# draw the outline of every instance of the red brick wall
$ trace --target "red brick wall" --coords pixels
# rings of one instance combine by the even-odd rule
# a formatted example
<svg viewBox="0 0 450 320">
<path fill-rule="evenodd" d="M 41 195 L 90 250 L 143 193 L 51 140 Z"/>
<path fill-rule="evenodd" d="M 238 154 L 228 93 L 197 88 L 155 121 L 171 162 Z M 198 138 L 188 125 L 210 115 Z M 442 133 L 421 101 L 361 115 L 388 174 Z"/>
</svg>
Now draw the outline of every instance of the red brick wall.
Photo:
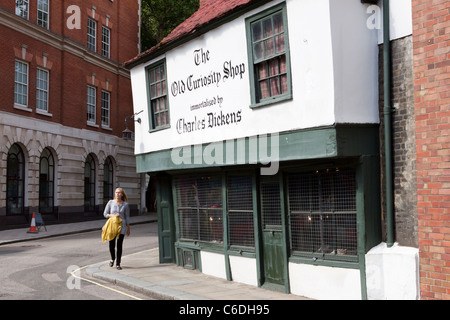
<svg viewBox="0 0 450 320">
<path fill-rule="evenodd" d="M 413 0 L 413 23 L 415 94 L 417 169 L 417 187 L 420 261 L 420 286 L 422 299 L 435 299 L 450 300 L 450 55 L 449 51 L 450 17 L 450 2 L 446 0 Z"/>
<path fill-rule="evenodd" d="M 112 1 L 61 0 L 63 1 L 50 1 L 50 31 L 40 30 L 56 36 L 56 47 L 11 28 L 0 25 L 2 44 L 0 48 L 0 110 L 38 119 L 60 123 L 65 126 L 88 129 L 119 136 L 125 128 L 124 119 L 133 113 L 130 79 L 125 75 L 127 71 L 123 69 L 119 72 L 121 63 L 138 55 L 138 13 L 139 7 L 138 0 Z M 28 112 L 14 108 L 14 67 L 15 59 L 27 62 L 29 66 L 28 101 Z M 44 53 L 48 60 L 47 68 L 50 73 L 49 111 L 51 117 L 36 112 L 36 73 Z M 0 0 L 0 10 L 7 12 L 22 25 L 28 28 L 35 28 L 37 21 L 37 1 L 30 1 L 29 22 L 14 15 L 14 1 Z M 92 83 L 90 76 L 95 73 L 95 84 L 97 91 L 96 126 L 87 126 L 87 85 Z M 85 48 L 87 43 L 87 17 L 93 17 L 97 22 L 97 53 L 91 53 Z M 110 130 L 101 128 L 101 95 L 102 89 L 110 92 Z M 102 25 L 106 24 L 107 16 L 109 20 L 108 26 L 111 31 L 110 60 L 101 57 Z M 72 12 L 67 13 L 67 8 L 72 5 L 80 7 L 80 29 L 69 29 L 66 23 Z M 63 39 L 67 39 L 69 50 L 62 50 Z M 26 59 L 22 60 L 22 45 L 26 46 Z M 95 5 L 95 15 L 91 12 Z M 130 121 L 130 130 L 134 129 Z"/>
<path fill-rule="evenodd" d="M 60 122 L 60 108 L 54 106 L 61 106 L 61 76 L 62 65 L 61 64 L 61 51 L 53 47 L 0 25 L 0 34 L 2 34 L 2 44 L 0 47 L 0 68 L 1 72 L 0 83 L 0 110 L 20 114 L 24 116 L 32 116 L 44 120 Z M 52 119 L 42 115 L 32 112 L 24 111 L 13 108 L 14 102 L 15 59 L 28 63 L 28 108 L 36 110 L 36 85 L 37 67 L 43 68 L 43 55 L 47 55 L 47 63 L 45 69 L 49 71 L 50 75 L 49 94 L 49 112 L 52 113 Z M 23 60 L 22 51 L 22 45 L 26 46 L 26 56 Z"/>
<path fill-rule="evenodd" d="M 112 2 L 108 0 L 98 1 L 76 0 L 64 0 L 62 7 L 58 0 L 50 3 L 56 2 L 54 10 L 57 15 L 60 11 L 63 18 L 55 20 L 55 30 L 59 29 L 61 34 L 78 42 L 86 45 L 87 41 L 87 25 L 88 17 L 92 18 L 97 21 L 97 52 L 101 53 L 101 26 L 106 24 L 106 17 L 109 16 L 109 24 L 108 26 L 111 30 L 111 59 L 117 61 L 123 62 L 135 57 L 138 53 L 138 44 L 139 20 L 138 13 L 139 7 L 138 0 L 116 1 Z M 72 5 L 76 5 L 81 8 L 81 30 L 75 29 L 70 30 L 66 26 L 67 19 L 71 16 L 72 13 L 67 13 L 67 8 Z M 95 6 L 95 15 L 93 15 L 93 6 Z"/>
</svg>

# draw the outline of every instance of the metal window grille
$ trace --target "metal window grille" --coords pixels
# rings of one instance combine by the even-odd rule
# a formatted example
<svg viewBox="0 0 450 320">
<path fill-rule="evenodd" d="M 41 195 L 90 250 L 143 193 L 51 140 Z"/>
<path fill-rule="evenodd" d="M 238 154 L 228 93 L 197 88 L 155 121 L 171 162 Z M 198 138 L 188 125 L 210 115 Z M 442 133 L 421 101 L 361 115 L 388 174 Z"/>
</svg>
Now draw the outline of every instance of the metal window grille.
<svg viewBox="0 0 450 320">
<path fill-rule="evenodd" d="M 313 172 L 292 174 L 288 176 L 288 190 L 290 221 L 291 249 L 297 254 L 313 254 L 317 257 L 319 253 L 324 258 L 333 258 L 341 260 L 354 261 L 357 254 L 357 241 L 356 188 L 355 171 L 350 169 L 340 170 L 336 168 Z"/>
<path fill-rule="evenodd" d="M 255 245 L 253 210 L 253 201 L 252 180 L 252 176 L 229 176 L 227 180 L 227 199 L 229 244 L 233 246 L 239 246 L 254 247 Z"/>
<path fill-rule="evenodd" d="M 203 241 L 217 243 L 223 243 L 222 197 L 222 188 L 221 177 L 203 176 L 205 177 L 184 177 L 175 179 L 175 184 L 177 204 L 178 223 L 180 239 L 198 241 Z"/>
<path fill-rule="evenodd" d="M 279 226 L 282 224 L 281 219 L 281 212 L 280 191 L 279 182 L 277 181 L 275 182 L 261 182 L 261 195 L 262 213 L 261 211 L 262 223 L 263 229 L 270 229 L 270 226 Z"/>
</svg>

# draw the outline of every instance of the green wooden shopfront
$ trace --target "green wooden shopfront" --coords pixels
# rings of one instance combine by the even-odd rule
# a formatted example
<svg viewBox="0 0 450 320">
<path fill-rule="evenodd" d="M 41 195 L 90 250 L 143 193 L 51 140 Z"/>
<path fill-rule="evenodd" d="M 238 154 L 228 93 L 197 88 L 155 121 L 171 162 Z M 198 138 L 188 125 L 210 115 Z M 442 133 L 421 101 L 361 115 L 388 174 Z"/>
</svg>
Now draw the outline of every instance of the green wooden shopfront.
<svg viewBox="0 0 450 320">
<path fill-rule="evenodd" d="M 369 249 L 380 242 L 380 231 L 378 126 L 336 126 L 279 134 L 279 172 L 275 175 L 261 175 L 261 165 L 213 166 L 202 164 L 168 167 L 169 151 L 138 156 L 138 170 L 145 172 L 155 171 L 151 179 L 156 179 L 161 262 L 174 262 L 183 267 L 202 270 L 201 251 L 220 254 L 227 280 L 233 280 L 233 271 L 230 265 L 230 257 L 247 257 L 255 260 L 257 285 L 290 293 L 289 264 L 307 264 L 360 270 L 362 288 L 365 284 L 365 255 Z M 252 142 L 246 140 L 246 148 Z"/>
</svg>

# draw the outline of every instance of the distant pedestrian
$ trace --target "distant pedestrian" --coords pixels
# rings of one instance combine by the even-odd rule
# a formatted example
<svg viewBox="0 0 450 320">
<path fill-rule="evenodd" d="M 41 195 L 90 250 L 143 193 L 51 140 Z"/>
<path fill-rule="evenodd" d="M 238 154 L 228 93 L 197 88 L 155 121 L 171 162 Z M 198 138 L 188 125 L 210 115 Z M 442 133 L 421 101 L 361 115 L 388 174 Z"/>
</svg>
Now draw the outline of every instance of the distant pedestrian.
<svg viewBox="0 0 450 320">
<path fill-rule="evenodd" d="M 115 250 L 116 244 L 116 238 L 109 241 L 109 248 L 111 256 L 110 267 L 114 267 L 113 266 L 116 259 L 116 267 L 119 271 L 122 269 L 120 265 L 121 261 L 122 253 L 123 242 L 125 235 L 130 236 L 130 211 L 127 196 L 125 192 L 122 188 L 117 188 L 115 191 L 115 195 L 114 200 L 110 200 L 107 204 L 104 211 L 104 218 L 111 218 L 120 216 L 122 220 L 122 226 L 120 234 L 117 240 L 117 261 L 116 258 L 116 254 Z"/>
</svg>

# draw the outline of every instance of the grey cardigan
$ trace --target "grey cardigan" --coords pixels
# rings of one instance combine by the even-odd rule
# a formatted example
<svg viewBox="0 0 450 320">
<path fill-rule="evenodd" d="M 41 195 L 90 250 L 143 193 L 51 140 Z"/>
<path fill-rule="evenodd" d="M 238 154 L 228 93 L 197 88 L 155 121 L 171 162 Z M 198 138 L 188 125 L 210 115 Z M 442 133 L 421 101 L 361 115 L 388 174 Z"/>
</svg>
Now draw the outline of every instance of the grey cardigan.
<svg viewBox="0 0 450 320">
<path fill-rule="evenodd" d="M 122 219 L 122 223 L 121 234 L 125 234 L 126 230 L 126 226 L 129 225 L 130 221 L 130 211 L 129 206 L 127 202 L 123 202 L 122 206 L 117 204 L 114 200 L 110 200 L 107 204 L 104 211 L 104 217 L 108 219 L 108 215 L 118 213 L 120 214 L 120 218 Z"/>
</svg>

